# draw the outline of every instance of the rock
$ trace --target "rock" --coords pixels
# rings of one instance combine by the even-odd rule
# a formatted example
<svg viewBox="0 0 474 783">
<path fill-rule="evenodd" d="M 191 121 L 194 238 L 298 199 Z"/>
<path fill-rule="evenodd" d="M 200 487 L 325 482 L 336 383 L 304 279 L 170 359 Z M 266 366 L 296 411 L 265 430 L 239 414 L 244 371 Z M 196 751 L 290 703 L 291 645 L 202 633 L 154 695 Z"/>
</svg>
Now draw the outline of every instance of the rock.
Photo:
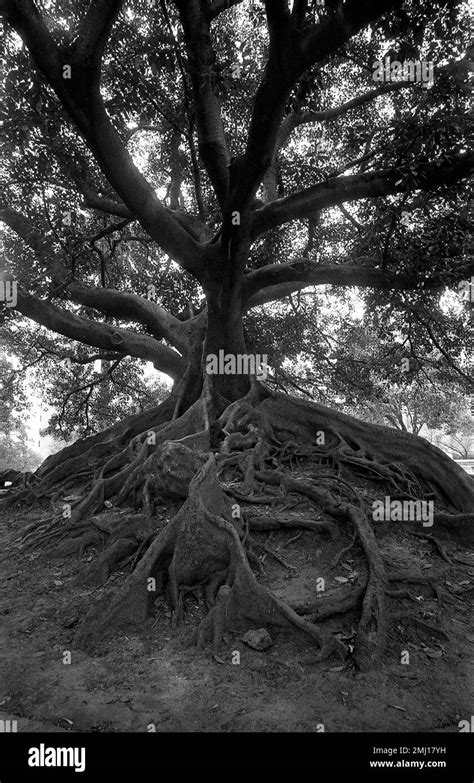
<svg viewBox="0 0 474 783">
<path fill-rule="evenodd" d="M 187 498 L 189 490 L 189 484 L 196 472 L 201 469 L 207 460 L 207 455 L 197 452 L 178 442 L 167 441 L 155 451 L 154 463 L 152 473 L 151 488 L 155 496 L 165 495 L 174 498 Z"/>
<path fill-rule="evenodd" d="M 242 640 L 247 646 L 260 651 L 265 650 L 272 646 L 273 641 L 270 635 L 266 629 L 262 628 L 259 629 L 247 631 L 242 638 Z"/>
</svg>

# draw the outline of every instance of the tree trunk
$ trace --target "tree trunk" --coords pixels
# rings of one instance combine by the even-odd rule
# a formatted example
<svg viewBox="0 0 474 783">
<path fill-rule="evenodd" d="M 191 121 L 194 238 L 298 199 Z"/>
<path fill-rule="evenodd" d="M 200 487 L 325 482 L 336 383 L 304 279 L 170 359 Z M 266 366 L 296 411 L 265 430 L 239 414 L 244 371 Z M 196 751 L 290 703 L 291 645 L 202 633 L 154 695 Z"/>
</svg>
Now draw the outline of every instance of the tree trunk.
<svg viewBox="0 0 474 783">
<path fill-rule="evenodd" d="M 219 273 L 213 276 L 206 288 L 208 319 L 203 355 L 204 373 L 210 368 L 210 361 L 213 356 L 218 364 L 220 356 L 236 359 L 247 355 L 243 321 L 242 276 L 239 270 L 243 261 L 238 264 L 235 257 L 230 260 L 221 250 L 214 261 L 214 268 Z M 216 393 L 231 402 L 243 397 L 249 391 L 249 379 L 247 374 L 234 374 L 218 372 L 212 375 L 211 384 Z"/>
</svg>

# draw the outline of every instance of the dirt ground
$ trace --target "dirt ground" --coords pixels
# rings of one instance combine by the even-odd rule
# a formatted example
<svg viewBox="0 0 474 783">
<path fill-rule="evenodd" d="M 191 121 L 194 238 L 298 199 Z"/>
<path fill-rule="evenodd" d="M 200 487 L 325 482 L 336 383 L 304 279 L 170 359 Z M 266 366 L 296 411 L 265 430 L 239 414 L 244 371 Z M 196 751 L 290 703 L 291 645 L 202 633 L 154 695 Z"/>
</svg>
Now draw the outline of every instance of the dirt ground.
<svg viewBox="0 0 474 783">
<path fill-rule="evenodd" d="M 17 541 L 23 529 L 47 509 L 11 511 L 0 516 L 0 719 L 18 720 L 18 731 L 135 732 L 190 732 L 291 731 L 364 732 L 459 731 L 458 722 L 472 714 L 472 644 L 474 636 L 471 611 L 474 580 L 474 554 L 451 543 L 443 543 L 452 564 L 444 561 L 431 542 L 412 536 L 410 526 L 383 525 L 376 532 L 388 568 L 431 576 L 439 586 L 441 607 L 429 584 L 396 585 L 410 592 L 411 597 L 389 597 L 389 611 L 397 617 L 390 626 L 389 639 L 381 670 L 358 675 L 351 662 L 333 658 L 315 664 L 315 649 L 306 637 L 268 627 L 274 645 L 260 653 L 242 643 L 242 632 L 229 631 L 219 652 L 196 649 L 188 644 L 189 633 L 205 612 L 202 596 L 190 594 L 185 599 L 185 623 L 173 630 L 171 614 L 164 598 L 157 598 L 157 614 L 142 625 L 108 638 L 91 654 L 73 647 L 73 632 L 92 604 L 126 578 L 130 564 L 111 576 L 104 587 L 81 588 L 81 573 L 100 553 L 90 546 L 79 558 L 53 559 L 45 552 L 21 550 Z M 327 534 L 305 530 L 295 541 L 295 530 L 254 534 L 255 538 L 285 561 L 286 566 L 267 552 L 262 553 L 262 581 L 287 602 L 315 599 L 317 577 L 325 577 L 327 592 L 348 591 L 363 575 L 365 564 L 358 546 L 349 551 L 333 570 L 328 563 L 351 540 L 346 530 L 332 542 Z M 357 626 L 356 611 L 328 620 L 330 630 L 350 646 Z M 111 508 L 104 513 L 121 516 L 135 513 Z M 163 507 L 160 525 L 175 509 Z M 265 507 L 252 507 L 252 513 L 269 513 Z M 401 663 L 403 651 L 409 651 L 409 663 Z M 427 627 L 407 618 L 412 613 Z"/>
</svg>

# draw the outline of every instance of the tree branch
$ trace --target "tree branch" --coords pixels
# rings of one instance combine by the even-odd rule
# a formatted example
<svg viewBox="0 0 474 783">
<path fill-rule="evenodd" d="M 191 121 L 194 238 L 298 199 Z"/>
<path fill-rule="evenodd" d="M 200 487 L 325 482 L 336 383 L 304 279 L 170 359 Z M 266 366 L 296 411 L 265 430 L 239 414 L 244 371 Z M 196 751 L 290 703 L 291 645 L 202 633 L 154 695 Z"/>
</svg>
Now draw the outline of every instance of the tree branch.
<svg viewBox="0 0 474 783">
<path fill-rule="evenodd" d="M 48 245 L 48 241 L 36 228 L 31 221 L 19 212 L 6 205 L 2 204 L 0 207 L 0 221 L 7 225 L 31 247 L 37 252 L 41 254 Z"/>
<path fill-rule="evenodd" d="M 265 4 L 270 38 L 269 54 L 262 80 L 256 94 L 245 153 L 240 162 L 235 183 L 231 182 L 232 188 L 226 208 L 227 217 L 236 210 L 242 211 L 248 209 L 266 170 L 271 166 L 277 143 L 280 125 L 287 100 L 294 84 L 309 67 L 333 54 L 355 34 L 393 8 L 401 5 L 403 0 L 349 0 L 336 11 L 308 30 L 302 32 L 294 29 L 286 0 L 266 0 Z"/>
<path fill-rule="evenodd" d="M 78 33 L 74 38 L 72 46 L 75 58 L 83 62 L 89 61 L 97 66 L 100 64 L 102 53 L 107 41 L 114 22 L 125 0 L 91 0 L 89 7 L 80 25 Z"/>
<path fill-rule="evenodd" d="M 101 19 L 103 23 L 93 36 L 91 45 L 81 41 L 81 31 L 78 39 L 68 46 L 58 48 L 32 0 L 3 0 L 0 10 L 6 20 L 22 38 L 35 62 L 84 137 L 104 174 L 124 203 L 154 240 L 185 269 L 199 279 L 203 263 L 203 253 L 200 246 L 174 216 L 160 204 L 153 188 L 138 170 L 106 112 L 100 93 L 100 74 L 97 56 L 103 46 L 111 23 L 110 16 L 103 14 L 99 3 L 94 3 L 89 21 Z M 105 3 L 107 10 L 115 9 L 117 4 L 111 0 Z M 70 67 L 70 78 L 64 78 L 64 67 Z"/>
<path fill-rule="evenodd" d="M 61 297 L 68 297 L 75 302 L 95 309 L 106 315 L 120 319 L 137 321 L 147 327 L 153 336 L 158 339 L 165 339 L 179 350 L 183 354 L 187 352 L 189 344 L 189 325 L 176 318 L 156 303 L 133 293 L 117 291 L 113 289 L 89 287 L 74 281 L 70 281 L 62 288 Z M 43 238 L 30 220 L 15 210 L 6 207 L 0 210 L 0 218 L 29 245 L 44 257 L 48 255 L 51 259 L 51 266 L 58 279 L 64 280 L 67 272 L 53 251 L 49 240 Z"/>
<path fill-rule="evenodd" d="M 261 233 L 293 220 L 306 218 L 319 210 L 357 199 L 374 198 L 411 190 L 429 190 L 440 185 L 447 185 L 469 176 L 474 167 L 474 153 L 462 153 L 443 157 L 429 163 L 421 163 L 411 169 L 408 177 L 401 168 L 394 168 L 336 178 L 316 185 L 284 198 L 273 202 L 253 212 L 252 238 L 256 238 Z"/>
<path fill-rule="evenodd" d="M 108 316 L 112 316 L 122 320 L 128 320 L 137 321 L 147 327 L 148 331 L 157 339 L 165 339 L 184 354 L 188 348 L 188 341 L 186 335 L 186 330 L 182 322 L 156 303 L 136 294 L 104 288 L 94 288 L 75 283 L 70 283 L 64 292 L 75 302 L 95 309 Z"/>
<path fill-rule="evenodd" d="M 102 197 L 96 193 L 85 184 L 81 183 L 79 187 L 84 196 L 83 206 L 113 215 L 133 220 L 134 216 L 130 209 L 122 203 L 106 198 Z M 200 219 L 193 215 L 181 211 L 175 211 L 163 206 L 162 209 L 181 225 L 197 242 L 202 243 L 207 242 L 212 236 L 212 231 Z"/>
<path fill-rule="evenodd" d="M 358 32 L 390 11 L 403 5 L 403 0 L 347 0 L 344 4 L 340 4 L 336 10 L 306 31 L 299 41 L 299 50 L 302 60 L 302 71 L 335 52 Z"/>
<path fill-rule="evenodd" d="M 133 219 L 133 213 L 123 203 L 117 202 L 112 199 L 105 198 L 100 196 L 82 182 L 79 186 L 84 198 L 82 205 L 87 208 L 95 209 L 104 213 L 127 219 Z"/>
<path fill-rule="evenodd" d="M 56 356 L 61 360 L 70 359 L 73 364 L 84 365 L 89 364 L 96 361 L 96 360 L 111 361 L 124 358 L 125 354 L 114 352 L 98 353 L 85 357 L 79 357 L 71 352 L 56 351 L 49 348 L 44 351 L 43 356 L 48 354 Z"/>
<path fill-rule="evenodd" d="M 223 12 L 243 2 L 243 0 L 209 0 L 208 4 L 207 13 L 209 20 L 212 21 Z"/>
<path fill-rule="evenodd" d="M 214 69 L 216 57 L 211 41 L 210 32 L 210 21 L 203 0 L 176 0 L 184 33 L 190 68 L 190 75 L 193 93 L 199 153 L 205 166 L 220 205 L 223 206 L 227 190 L 229 176 L 228 167 L 230 156 L 225 138 L 219 99 L 214 85 L 215 73 Z"/>
<path fill-rule="evenodd" d="M 363 230 L 363 228 L 362 224 L 357 221 L 349 211 L 345 208 L 343 204 L 339 204 L 338 207 L 342 214 L 353 224 L 357 229 L 359 231 Z"/>
<path fill-rule="evenodd" d="M 383 84 L 356 97 L 338 106 L 329 109 L 316 111 L 299 111 L 293 112 L 286 116 L 280 126 L 276 148 L 280 149 L 285 145 L 293 131 L 302 124 L 331 121 L 368 102 L 382 95 L 420 84 L 411 80 L 400 80 Z M 436 69 L 437 76 L 458 71 L 467 66 L 467 60 L 453 62 Z"/>
<path fill-rule="evenodd" d="M 302 258 L 287 263 L 264 266 L 248 274 L 246 279 L 247 287 L 247 308 L 250 309 L 261 304 L 281 298 L 309 286 L 329 284 L 333 285 L 367 287 L 386 290 L 412 290 L 423 284 L 423 288 L 441 288 L 446 284 L 439 278 L 423 279 L 390 271 L 356 265 L 320 265 Z"/>
<path fill-rule="evenodd" d="M 165 373 L 175 380 L 180 377 L 185 367 L 182 357 L 177 353 L 167 346 L 146 335 L 137 334 L 127 330 L 93 322 L 69 311 L 58 308 L 51 303 L 23 293 L 19 291 L 17 297 L 17 303 L 14 309 L 41 325 L 68 338 L 108 351 L 120 352 L 141 359 L 152 362 L 156 369 Z"/>
<path fill-rule="evenodd" d="M 455 363 L 452 358 L 443 347 L 437 339 L 429 322 L 429 319 L 425 322 L 415 310 L 412 311 L 416 319 L 426 330 L 432 342 L 443 356 L 451 368 L 466 381 L 467 381 L 469 386 L 474 387 L 474 379 L 462 371 Z"/>
</svg>

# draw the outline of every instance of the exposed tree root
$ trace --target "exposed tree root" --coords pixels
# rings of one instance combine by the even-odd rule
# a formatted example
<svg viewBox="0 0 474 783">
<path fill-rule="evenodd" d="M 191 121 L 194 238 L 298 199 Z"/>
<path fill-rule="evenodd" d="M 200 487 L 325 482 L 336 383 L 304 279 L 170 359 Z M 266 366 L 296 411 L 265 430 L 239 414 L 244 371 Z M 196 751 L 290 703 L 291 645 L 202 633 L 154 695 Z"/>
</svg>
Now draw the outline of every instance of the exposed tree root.
<svg viewBox="0 0 474 783">
<path fill-rule="evenodd" d="M 433 578 L 416 574 L 400 573 L 391 573 L 389 572 L 387 577 L 389 582 L 402 582 L 406 584 L 426 584 L 431 588 L 437 598 L 439 610 L 440 611 L 442 604 L 442 597 L 439 586 Z"/>
<path fill-rule="evenodd" d="M 339 588 L 333 596 L 329 591 L 325 591 L 324 596 L 312 601 L 292 605 L 295 611 L 308 617 L 311 622 L 321 621 L 338 614 L 343 614 L 359 607 L 367 587 L 367 579 L 350 584 L 350 587 Z"/>
<path fill-rule="evenodd" d="M 427 623 L 422 620 L 415 615 L 404 612 L 392 614 L 388 617 L 390 622 L 402 622 L 402 624 L 411 624 L 416 625 L 426 632 L 429 636 L 434 636 L 440 639 L 449 641 L 449 636 L 444 630 L 440 628 Z"/>
<path fill-rule="evenodd" d="M 377 545 L 375 537 L 365 515 L 359 509 L 354 509 L 351 513 L 352 520 L 357 530 L 360 541 L 369 565 L 369 578 L 362 606 L 362 612 L 355 639 L 353 658 L 357 669 L 364 670 L 379 665 L 384 651 L 387 637 L 387 623 L 385 599 L 386 575 L 381 555 Z"/>
<path fill-rule="evenodd" d="M 331 522 L 326 520 L 317 520 L 309 519 L 303 516 L 276 514 L 271 516 L 256 515 L 246 512 L 246 520 L 248 521 L 250 529 L 256 531 L 263 531 L 281 529 L 303 528 L 318 533 L 327 532 L 331 538 L 336 538 L 338 534 L 338 526 Z"/>
<path fill-rule="evenodd" d="M 393 429 L 360 421 L 316 403 L 287 397 L 282 394 L 272 394 L 259 405 L 259 411 L 266 416 L 277 438 L 281 441 L 286 440 L 285 435 L 298 441 L 300 448 L 303 444 L 314 445 L 315 432 L 328 432 L 327 443 L 335 431 L 344 443 L 344 453 L 337 455 L 342 463 L 349 456 L 358 463 L 360 468 L 375 468 L 386 478 L 389 474 L 404 493 L 403 479 L 424 483 L 436 489 L 438 500 L 448 502 L 453 510 L 471 515 L 474 502 L 474 481 L 443 452 L 419 437 Z"/>
<path fill-rule="evenodd" d="M 267 554 L 268 554 L 288 570 L 298 570 L 298 568 L 288 563 L 275 552 L 268 547 L 267 545 L 258 543 L 252 539 L 249 539 L 249 544 L 253 549 L 257 548 L 263 550 Z"/>
<path fill-rule="evenodd" d="M 415 532 L 411 531 L 411 535 L 430 541 L 434 546 L 444 561 L 452 565 L 454 563 L 451 559 L 447 554 L 444 548 L 440 542 L 431 535 L 426 533 L 419 532 Z"/>
<path fill-rule="evenodd" d="M 330 568 L 335 568 L 345 554 L 347 554 L 354 546 L 357 540 L 357 531 L 355 531 L 351 541 L 348 545 L 338 552 L 332 560 L 330 564 Z"/>
<path fill-rule="evenodd" d="M 366 670 L 380 664 L 386 642 L 389 619 L 386 597 L 403 597 L 390 587 L 393 581 L 429 583 L 439 599 L 439 589 L 432 579 L 396 573 L 387 575 L 370 521 L 370 511 L 353 485 L 353 475 L 362 476 L 390 498 L 435 499 L 434 525 L 441 532 L 447 530 L 463 542 L 472 535 L 474 484 L 450 459 L 421 439 L 356 420 L 316 404 L 273 394 L 253 382 L 246 397 L 229 405 L 212 395 L 208 380 L 199 399 L 179 416 L 179 397 L 155 410 L 142 414 L 49 458 L 31 479 L 22 497 L 50 497 L 56 514 L 25 529 L 22 542 L 25 547 L 48 546 L 49 556 L 82 555 L 87 547 L 107 544 L 102 553 L 81 573 L 81 582 L 91 586 L 103 585 L 116 568 L 132 565 L 130 574 L 111 599 L 103 599 L 79 629 L 76 641 L 87 646 L 122 624 L 142 622 L 153 613 L 156 595 L 167 590 L 174 626 L 183 618 L 186 592 L 203 588 L 209 611 L 193 635 L 196 644 L 219 644 L 225 629 L 269 624 L 299 630 L 318 643 L 321 659 L 334 652 L 343 653 L 342 645 L 316 624 L 334 615 L 356 610 L 361 612 L 352 655 L 357 669 Z M 349 587 L 290 607 L 258 583 L 253 571 L 263 570 L 255 549 L 264 551 L 289 570 L 297 569 L 250 534 L 270 530 L 310 530 L 337 538 L 341 524 L 348 527 L 353 540 L 332 559 L 331 568 L 358 542 L 367 561 L 367 577 Z M 154 507 L 166 497 L 185 501 L 178 512 L 164 528 L 156 530 Z M 85 493 L 72 501 L 70 518 L 63 519 L 64 491 L 82 476 L 90 481 Z M 143 512 L 122 518 L 96 515 L 106 506 L 117 508 L 129 504 Z M 278 513 L 235 512 L 235 501 L 248 505 L 284 506 Z M 311 478 L 296 477 L 287 470 L 277 470 L 284 464 L 290 468 L 315 465 Z M 415 534 L 432 542 L 445 560 L 451 562 L 441 544 L 429 534 Z M 286 512 L 302 500 L 313 510 L 298 514 Z M 319 508 L 333 520 L 317 519 Z"/>
<path fill-rule="evenodd" d="M 320 629 L 297 615 L 292 609 L 276 598 L 257 582 L 251 570 L 241 543 L 242 529 L 232 518 L 232 509 L 216 479 L 214 458 L 210 456 L 207 462 L 191 482 L 188 499 L 166 529 L 159 534 L 124 585 L 118 591 L 109 607 L 96 609 L 78 633 L 76 641 L 83 645 L 96 640 L 106 631 L 119 624 L 145 620 L 150 607 L 151 586 L 155 587 L 159 576 L 161 585 L 167 581 L 169 596 L 176 617 L 180 612 L 180 588 L 212 581 L 217 588 L 216 573 L 227 575 L 225 584 L 219 587 L 214 605 L 196 632 L 195 639 L 198 645 L 210 641 L 217 645 L 226 627 L 234 627 L 241 622 L 296 627 L 314 639 L 321 649 L 321 658 L 341 649 L 339 644 Z"/>
</svg>

